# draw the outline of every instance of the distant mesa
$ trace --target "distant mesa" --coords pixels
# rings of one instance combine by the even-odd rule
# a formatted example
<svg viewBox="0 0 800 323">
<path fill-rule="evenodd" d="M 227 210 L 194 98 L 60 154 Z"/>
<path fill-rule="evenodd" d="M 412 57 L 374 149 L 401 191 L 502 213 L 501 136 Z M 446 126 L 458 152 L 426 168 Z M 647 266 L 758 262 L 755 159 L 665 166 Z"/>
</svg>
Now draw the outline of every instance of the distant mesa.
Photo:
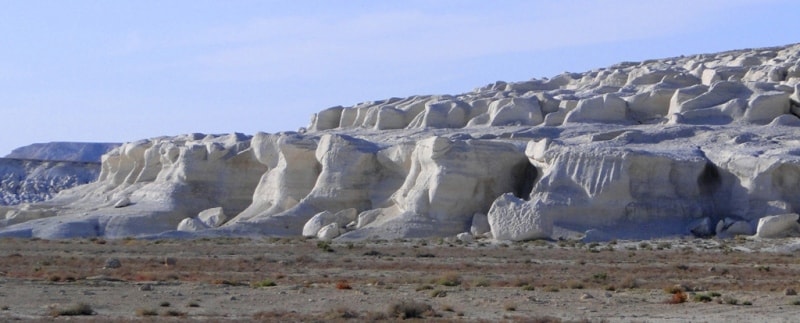
<svg viewBox="0 0 800 323">
<path fill-rule="evenodd" d="M 24 159 L 33 160 L 60 161 L 89 162 L 100 162 L 102 155 L 122 144 L 116 143 L 93 143 L 71 142 L 51 142 L 49 143 L 37 143 L 21 147 L 15 149 L 4 158 Z"/>
<path fill-rule="evenodd" d="M 309 126 L 296 132 L 212 135 L 198 133 L 141 140 L 120 145 L 104 154 L 97 181 L 66 190 L 45 202 L 8 207 L 0 224 L 0 237 L 38 237 L 42 238 L 101 237 L 187 238 L 221 236 L 306 236 L 326 240 L 342 240 L 449 237 L 466 242 L 481 239 L 513 240 L 579 238 L 587 241 L 685 236 L 728 238 L 738 236 L 761 238 L 800 236 L 800 153 L 800 44 L 621 63 L 609 67 L 520 82 L 496 82 L 459 95 L 423 95 L 366 102 L 348 107 L 331 107 L 313 115 Z M 80 161 L 78 153 L 58 153 Z M 26 157 L 56 157 L 28 152 Z"/>
</svg>

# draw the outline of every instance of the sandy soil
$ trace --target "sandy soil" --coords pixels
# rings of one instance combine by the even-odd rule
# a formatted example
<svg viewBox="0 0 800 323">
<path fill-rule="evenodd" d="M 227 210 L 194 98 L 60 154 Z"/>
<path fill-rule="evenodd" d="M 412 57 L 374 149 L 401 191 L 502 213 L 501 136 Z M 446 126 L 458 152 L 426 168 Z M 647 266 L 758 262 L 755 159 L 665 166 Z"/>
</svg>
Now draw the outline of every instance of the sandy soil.
<svg viewBox="0 0 800 323">
<path fill-rule="evenodd" d="M 786 289 L 800 289 L 800 260 L 791 252 L 764 251 L 791 241 L 701 240 L 626 241 L 586 245 L 572 241 L 505 243 L 482 241 L 467 244 L 441 239 L 324 244 L 312 239 L 221 239 L 184 241 L 98 240 L 68 240 L 62 241 L 0 239 L 0 320 L 77 320 L 112 321 L 139 320 L 342 321 L 350 319 L 358 321 L 399 319 L 394 310 L 429 321 L 522 321 L 699 322 L 794 322 L 800 312 L 800 298 Z M 65 311 L 83 302 L 91 315 L 71 316 Z M 120 268 L 104 268 L 111 257 L 119 260 Z M 670 304 L 670 300 L 679 300 L 678 291 L 687 297 L 684 303 Z"/>
</svg>

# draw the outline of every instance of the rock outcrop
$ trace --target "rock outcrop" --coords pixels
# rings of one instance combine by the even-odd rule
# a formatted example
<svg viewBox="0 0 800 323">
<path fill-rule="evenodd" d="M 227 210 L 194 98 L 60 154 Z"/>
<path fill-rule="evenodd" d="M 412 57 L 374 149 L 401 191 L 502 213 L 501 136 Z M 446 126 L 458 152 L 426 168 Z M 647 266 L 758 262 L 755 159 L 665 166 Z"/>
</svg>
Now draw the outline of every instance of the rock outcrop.
<svg viewBox="0 0 800 323">
<path fill-rule="evenodd" d="M 385 239 L 458 235 L 464 241 L 489 235 L 502 240 L 522 240 L 585 235 L 587 240 L 685 235 L 730 237 L 745 234 L 767 237 L 797 234 L 797 214 L 800 202 L 800 44 L 781 47 L 744 50 L 625 63 L 581 73 L 565 73 L 552 78 L 511 83 L 497 82 L 460 95 L 414 96 L 329 108 L 314 115 L 310 125 L 301 131 L 270 134 L 211 136 L 196 134 L 151 139 L 126 144 L 104 155 L 99 181 L 64 192 L 51 201 L 9 210 L 0 235 L 54 238 L 77 236 L 137 236 L 182 237 L 220 235 L 302 235 L 326 240 Z M 225 214 L 212 224 L 197 214 L 202 210 L 221 207 Z M 123 199 L 129 200 L 124 207 L 113 207 Z"/>
</svg>

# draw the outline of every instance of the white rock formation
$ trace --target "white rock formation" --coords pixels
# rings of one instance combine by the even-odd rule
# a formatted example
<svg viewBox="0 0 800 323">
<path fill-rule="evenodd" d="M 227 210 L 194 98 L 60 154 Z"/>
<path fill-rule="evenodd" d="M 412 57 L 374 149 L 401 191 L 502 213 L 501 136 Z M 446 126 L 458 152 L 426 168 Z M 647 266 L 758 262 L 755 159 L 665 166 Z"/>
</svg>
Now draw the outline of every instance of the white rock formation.
<svg viewBox="0 0 800 323">
<path fill-rule="evenodd" d="M 499 81 L 460 95 L 427 95 L 360 103 L 350 107 L 337 106 L 317 113 L 304 133 L 209 136 L 198 134 L 150 139 L 126 144 L 104 155 L 99 181 L 64 192 L 51 201 L 7 209 L 0 236 L 51 237 L 90 236 L 123 237 L 127 236 L 302 235 L 341 240 L 378 238 L 451 237 L 468 231 L 476 237 L 490 231 L 497 240 L 557 238 L 556 234 L 584 232 L 587 240 L 689 235 L 726 237 L 753 233 L 756 221 L 766 218 L 756 235 L 792 234 L 791 219 L 775 222 L 770 216 L 798 213 L 800 199 L 800 44 L 618 64 L 581 73 L 566 73 L 547 79 L 508 83 Z M 208 221 L 196 216 L 200 211 L 220 206 L 231 219 Z M 112 207 L 124 197 L 132 202 L 124 208 Z"/>
<path fill-rule="evenodd" d="M 102 168 L 97 182 L 64 191 L 50 201 L 10 211 L 5 220 L 7 227 L 2 229 L 0 235 L 11 236 L 33 236 L 49 238 L 105 236 L 111 238 L 155 234 L 176 229 L 180 221 L 208 208 L 220 206 L 237 214 L 251 204 L 253 192 L 266 167 L 257 161 L 250 148 L 250 137 L 238 134 L 221 136 L 211 135 L 191 134 L 182 136 L 157 138 L 125 144 L 103 156 Z M 131 203 L 126 206 L 116 208 L 115 204 L 126 199 Z"/>
<path fill-rule="evenodd" d="M 349 208 L 338 212 L 334 214 L 326 210 L 315 215 L 304 224 L 303 228 L 302 235 L 306 237 L 312 237 L 317 235 L 322 228 L 331 224 L 331 223 L 348 224 L 357 219 L 357 210 L 353 208 Z"/>
<path fill-rule="evenodd" d="M 186 218 L 182 220 L 178 223 L 177 230 L 180 231 L 185 231 L 192 232 L 204 230 L 211 228 L 198 218 L 190 217 L 191 218 Z"/>
<path fill-rule="evenodd" d="M 329 241 L 337 237 L 341 234 L 341 229 L 338 223 L 334 222 L 327 225 L 321 228 L 315 236 L 320 240 L 325 241 Z"/>
<path fill-rule="evenodd" d="M 216 207 L 201 211 L 197 217 L 202 223 L 209 227 L 218 227 L 225 223 L 229 218 L 224 212 L 223 207 Z"/>
<path fill-rule="evenodd" d="M 218 227 L 228 220 L 221 206 L 220 207 L 212 208 L 201 211 L 196 217 L 189 217 L 184 219 L 178 224 L 177 229 L 179 231 L 183 231 L 194 232 L 208 229 Z"/>
<path fill-rule="evenodd" d="M 473 216 L 470 229 L 470 233 L 474 236 L 480 236 L 486 233 L 491 231 L 490 224 L 489 226 L 488 218 L 486 214 L 479 213 L 475 213 Z"/>
<path fill-rule="evenodd" d="M 493 237 L 498 240 L 510 240 L 514 241 L 550 238 L 553 231 L 553 218 L 541 211 L 542 209 L 517 198 L 510 194 L 505 194 L 495 200 L 488 214 L 488 218 Z"/>
<path fill-rule="evenodd" d="M 797 222 L 800 215 L 794 213 L 786 214 L 769 216 L 759 219 L 755 237 L 761 238 L 779 238 L 797 234 L 800 228 L 800 224 Z"/>
</svg>

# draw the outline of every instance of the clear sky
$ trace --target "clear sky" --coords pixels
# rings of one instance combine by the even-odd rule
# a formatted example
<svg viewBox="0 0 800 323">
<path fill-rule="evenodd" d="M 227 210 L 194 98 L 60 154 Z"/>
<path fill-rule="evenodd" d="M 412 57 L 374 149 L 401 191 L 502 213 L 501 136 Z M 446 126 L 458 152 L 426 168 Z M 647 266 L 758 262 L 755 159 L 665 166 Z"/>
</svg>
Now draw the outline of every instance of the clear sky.
<svg viewBox="0 0 800 323">
<path fill-rule="evenodd" d="M 459 94 L 498 80 L 517 81 L 553 76 L 565 71 L 580 72 L 621 62 L 800 42 L 797 14 L 800 10 L 800 0 L 571 0 L 567 1 L 535 0 L 505 1 L 436 0 L 360 1 L 136 0 L 2 1 L 0 23 L 0 157 L 20 146 L 36 142 L 65 141 L 120 142 L 181 133 L 279 132 L 306 126 L 312 113 L 331 106 L 419 94 Z"/>
</svg>

